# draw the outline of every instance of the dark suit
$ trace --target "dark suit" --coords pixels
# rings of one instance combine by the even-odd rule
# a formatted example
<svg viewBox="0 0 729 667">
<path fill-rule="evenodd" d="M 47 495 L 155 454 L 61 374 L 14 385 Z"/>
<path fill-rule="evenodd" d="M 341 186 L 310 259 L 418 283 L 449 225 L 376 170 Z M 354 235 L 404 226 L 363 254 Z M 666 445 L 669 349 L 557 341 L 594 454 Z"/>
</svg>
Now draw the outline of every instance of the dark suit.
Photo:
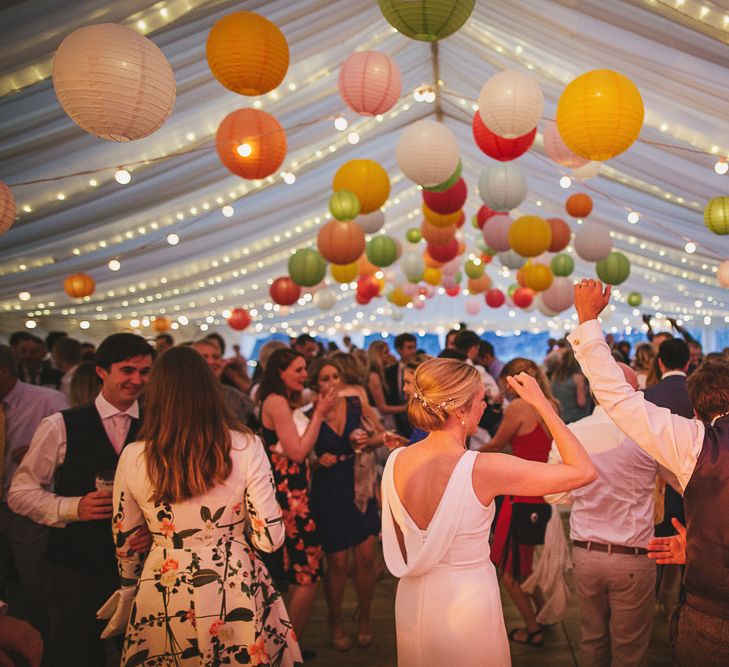
<svg viewBox="0 0 729 667">
<path fill-rule="evenodd" d="M 63 376 L 63 372 L 52 367 L 49 361 L 45 360 L 39 370 L 34 373 L 22 366 L 19 366 L 19 379 L 29 384 L 57 389 L 60 387 L 61 380 Z"/>
<path fill-rule="evenodd" d="M 387 405 L 404 405 L 407 401 L 401 389 L 402 385 L 402 376 L 403 368 L 399 363 L 386 368 L 385 371 L 385 400 Z M 412 427 L 409 422 L 407 416 L 407 412 L 394 414 L 397 432 L 408 439 L 412 433 Z"/>
</svg>

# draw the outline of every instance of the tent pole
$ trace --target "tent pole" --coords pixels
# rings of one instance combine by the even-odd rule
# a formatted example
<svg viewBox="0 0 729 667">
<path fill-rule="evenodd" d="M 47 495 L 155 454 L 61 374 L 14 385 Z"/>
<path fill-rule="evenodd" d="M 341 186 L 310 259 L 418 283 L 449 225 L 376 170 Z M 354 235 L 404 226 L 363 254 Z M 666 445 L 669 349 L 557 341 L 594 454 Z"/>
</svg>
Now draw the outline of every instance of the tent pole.
<svg viewBox="0 0 729 667">
<path fill-rule="evenodd" d="M 434 103 L 435 107 L 434 110 L 436 118 L 439 122 L 443 121 L 444 114 L 441 103 L 440 88 L 441 90 L 440 79 L 439 47 L 437 40 L 430 43 L 432 67 L 433 75 L 435 99 Z"/>
</svg>

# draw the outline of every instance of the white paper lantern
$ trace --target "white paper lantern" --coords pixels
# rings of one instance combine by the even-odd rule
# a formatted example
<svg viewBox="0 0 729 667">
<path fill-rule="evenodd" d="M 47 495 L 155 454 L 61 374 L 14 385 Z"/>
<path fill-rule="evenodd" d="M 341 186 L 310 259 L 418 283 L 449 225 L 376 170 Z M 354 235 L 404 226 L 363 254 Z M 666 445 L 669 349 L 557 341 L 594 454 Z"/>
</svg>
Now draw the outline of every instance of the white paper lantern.
<svg viewBox="0 0 729 667">
<path fill-rule="evenodd" d="M 0 235 L 5 233 L 13 224 L 16 216 L 16 205 L 14 197 L 10 189 L 4 183 L 0 181 Z"/>
<path fill-rule="evenodd" d="M 397 161 L 403 173 L 415 183 L 429 187 L 441 184 L 450 178 L 457 169 L 459 161 L 459 153 L 457 140 L 453 132 L 440 122 L 427 120 L 419 120 L 405 128 L 397 143 L 396 150 Z"/>
<path fill-rule="evenodd" d="M 510 249 L 508 237 L 508 232 L 514 220 L 508 215 L 503 214 L 491 216 L 485 223 L 482 231 L 484 240 L 490 248 L 499 251 L 506 251 Z"/>
<path fill-rule="evenodd" d="M 729 260 L 724 260 L 726 261 L 721 262 L 718 268 L 717 275 L 717 279 L 721 286 L 725 287 L 729 287 Z"/>
<path fill-rule="evenodd" d="M 519 206 L 526 198 L 528 187 L 524 173 L 516 164 L 510 162 L 491 165 L 484 170 L 479 179 L 479 193 L 484 204 L 497 211 L 509 211 Z"/>
<path fill-rule="evenodd" d="M 359 225 L 362 230 L 365 234 L 373 234 L 379 231 L 383 226 L 385 222 L 385 217 L 384 212 L 378 209 L 370 213 L 358 215 L 354 220 L 354 222 Z"/>
<path fill-rule="evenodd" d="M 315 306 L 321 310 L 330 310 L 336 303 L 336 294 L 334 290 L 329 287 L 325 287 L 318 290 L 313 297 L 313 302 Z"/>
<path fill-rule="evenodd" d="M 103 139 L 122 142 L 140 139 L 151 134 L 161 127 L 172 112 L 176 95 L 176 87 L 172 68 L 162 52 L 152 41 L 135 31 L 120 24 L 104 23 L 79 28 L 65 38 L 56 52 L 53 62 L 53 83 L 59 102 L 70 118 L 84 130 Z"/>
<path fill-rule="evenodd" d="M 541 293 L 541 301 L 544 306 L 551 311 L 559 313 L 571 307 L 574 302 L 574 289 L 572 280 L 566 277 L 556 277 L 549 288 Z"/>
<path fill-rule="evenodd" d="M 400 266 L 407 279 L 413 281 L 419 281 L 422 277 L 425 267 L 423 258 L 420 252 L 409 252 L 404 254 L 400 260 Z"/>
<path fill-rule="evenodd" d="M 591 161 L 583 166 L 573 169 L 572 175 L 575 180 L 582 182 L 589 180 L 599 175 L 603 163 L 599 161 Z"/>
<path fill-rule="evenodd" d="M 585 261 L 596 262 L 607 256 L 611 251 L 613 246 L 613 242 L 608 229 L 602 225 L 595 223 L 583 224 L 575 236 L 574 241 L 574 246 L 576 254 Z"/>
<path fill-rule="evenodd" d="M 552 120 L 547 120 L 544 127 L 543 138 L 544 148 L 549 158 L 559 165 L 569 168 L 574 169 L 582 167 L 588 164 L 589 160 L 575 154 L 564 142 L 559 134 L 557 127 L 556 122 Z"/>
<path fill-rule="evenodd" d="M 507 268 L 514 270 L 517 270 L 523 267 L 528 260 L 514 251 L 510 249 L 506 251 L 499 252 L 498 257 L 502 265 Z"/>
<path fill-rule="evenodd" d="M 536 297 L 533 302 L 536 306 L 540 313 L 549 318 L 554 317 L 559 313 L 552 310 L 545 305 L 542 299 L 543 293 L 539 293 Z"/>
<path fill-rule="evenodd" d="M 531 131 L 537 124 L 541 118 L 544 106 L 544 96 L 535 78 L 526 72 L 515 70 L 507 70 L 493 75 L 483 86 L 479 95 L 479 113 L 485 125 L 498 136 L 509 138 L 519 137 Z"/>
</svg>

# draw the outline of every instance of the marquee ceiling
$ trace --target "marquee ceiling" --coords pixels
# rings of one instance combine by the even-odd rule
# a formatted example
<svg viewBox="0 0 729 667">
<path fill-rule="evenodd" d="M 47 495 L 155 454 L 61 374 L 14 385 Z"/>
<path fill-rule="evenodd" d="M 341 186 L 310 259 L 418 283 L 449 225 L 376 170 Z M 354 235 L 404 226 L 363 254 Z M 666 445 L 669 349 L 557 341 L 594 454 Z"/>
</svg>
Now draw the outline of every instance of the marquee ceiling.
<svg viewBox="0 0 729 667">
<path fill-rule="evenodd" d="M 284 273 L 292 249 L 314 244 L 319 226 L 325 222 L 333 174 L 347 159 L 370 158 L 385 166 L 393 182 L 384 231 L 402 240 L 407 228 L 419 225 L 420 192 L 398 169 L 394 148 L 403 126 L 434 114 L 435 105 L 413 100 L 414 88 L 435 82 L 431 45 L 405 38 L 390 27 L 374 1 L 286 0 L 235 2 L 220 0 L 119 1 L 23 0 L 6 3 L 0 13 L 0 179 L 10 186 L 18 204 L 18 220 L 0 240 L 0 331 L 7 333 L 34 319 L 41 330 L 73 330 L 85 321 L 96 338 L 150 316 L 182 317 L 184 336 L 195 337 L 202 323 L 214 328 L 224 309 L 243 306 L 257 310 L 250 332 L 292 331 L 437 329 L 459 321 L 502 332 L 571 326 L 570 311 L 550 320 L 536 311 L 483 308 L 476 317 L 465 315 L 465 297 L 436 296 L 421 310 L 405 309 L 403 321 L 394 322 L 385 298 L 360 307 L 347 290 L 330 312 L 318 311 L 310 301 L 284 311 L 269 310 L 268 283 Z M 639 87 L 647 110 L 640 138 L 627 153 L 604 163 L 600 177 L 562 189 L 558 180 L 568 172 L 546 158 L 539 140 L 518 162 L 527 175 L 530 193 L 518 212 L 564 217 L 564 199 L 578 190 L 590 193 L 596 205 L 589 219 L 610 226 L 616 248 L 631 258 L 632 274 L 619 293 L 642 292 L 645 311 L 679 315 L 691 326 L 729 322 L 729 299 L 714 277 L 718 263 L 729 256 L 726 240 L 704 228 L 702 212 L 707 199 L 726 193 L 727 177 L 714 173 L 716 159 L 729 154 L 727 44 L 729 19 L 718 1 L 478 0 L 472 16 L 458 33 L 438 43 L 443 121 L 458 137 L 469 195 L 466 211 L 468 218 L 480 207 L 476 184 L 481 170 L 491 162 L 473 143 L 470 126 L 481 85 L 498 70 L 528 68 L 537 77 L 546 97 L 544 118 L 554 118 L 557 100 L 566 83 L 589 69 L 612 68 L 628 76 Z M 145 33 L 162 49 L 176 73 L 177 98 L 173 114 L 161 129 L 145 139 L 123 144 L 104 141 L 82 131 L 62 112 L 49 77 L 53 53 L 64 37 L 82 25 L 117 21 Z M 288 39 L 292 60 L 286 79 L 274 92 L 255 99 L 235 95 L 213 79 L 205 59 L 205 40 L 215 20 L 240 9 L 256 11 L 276 22 Z M 218 123 L 232 110 L 255 105 L 274 115 L 288 132 L 289 150 L 282 169 L 297 178 L 290 186 L 278 175 L 262 181 L 244 181 L 222 167 L 213 144 Z M 374 49 L 392 56 L 403 74 L 403 98 L 382 118 L 360 118 L 346 108 L 337 91 L 338 67 L 354 50 Z M 86 271 L 98 282 L 95 294 L 82 303 L 63 294 L 63 278 L 77 271 Z M 640 322 L 625 303 L 618 302 L 609 324 L 619 329 Z M 486 270 L 504 290 L 515 279 L 495 260 Z M 594 265 L 576 258 L 575 277 L 594 276 Z M 128 186 L 116 183 L 113 173 L 123 165 L 133 176 Z M 346 131 L 336 131 L 332 120 L 341 113 L 350 123 Z M 463 227 L 471 249 L 477 229 Z M 641 213 L 637 225 L 626 221 L 629 210 Z M 122 264 L 116 273 L 106 266 L 114 258 Z M 174 247 L 165 240 L 173 232 L 181 239 Z M 359 134 L 359 143 L 348 143 L 352 130 Z M 697 244 L 694 254 L 685 251 L 687 241 Z M 221 213 L 225 205 L 233 207 L 232 218 Z M 30 301 L 19 300 L 20 291 L 30 292 Z"/>
</svg>

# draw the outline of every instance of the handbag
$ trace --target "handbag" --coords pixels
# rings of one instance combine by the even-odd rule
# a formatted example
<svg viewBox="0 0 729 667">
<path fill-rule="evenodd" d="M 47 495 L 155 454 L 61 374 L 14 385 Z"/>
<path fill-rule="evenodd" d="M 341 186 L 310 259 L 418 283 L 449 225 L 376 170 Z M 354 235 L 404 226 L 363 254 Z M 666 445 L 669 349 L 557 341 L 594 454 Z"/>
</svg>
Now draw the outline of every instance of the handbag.
<svg viewBox="0 0 729 667">
<path fill-rule="evenodd" d="M 552 513 L 551 505 L 544 503 L 526 503 L 512 502 L 512 511 L 511 528 L 514 540 L 520 544 L 531 546 L 544 544 L 546 528 Z"/>
</svg>

